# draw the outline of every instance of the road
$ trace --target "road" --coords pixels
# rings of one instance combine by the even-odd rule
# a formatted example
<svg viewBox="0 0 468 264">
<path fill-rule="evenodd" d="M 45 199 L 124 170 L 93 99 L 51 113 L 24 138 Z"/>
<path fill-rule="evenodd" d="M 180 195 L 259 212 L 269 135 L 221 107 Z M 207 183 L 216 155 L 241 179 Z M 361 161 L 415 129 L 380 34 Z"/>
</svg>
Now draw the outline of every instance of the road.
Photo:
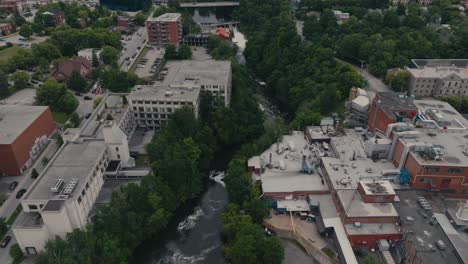
<svg viewBox="0 0 468 264">
<path fill-rule="evenodd" d="M 0 42 L 1 47 L 2 46 L 6 45 L 7 42 L 10 42 L 16 45 L 20 45 L 29 47 L 34 43 L 39 43 L 44 41 L 48 39 L 48 37 L 46 36 L 34 36 L 30 39 L 26 41 L 20 40 L 20 38 L 23 38 L 18 34 L 14 35 L 11 35 L 3 38 L 5 41 Z"/>
<path fill-rule="evenodd" d="M 147 32 L 146 27 L 142 27 L 133 34 L 134 35 L 128 36 L 123 36 L 125 39 L 123 44 L 124 48 L 122 55 L 119 59 L 118 64 L 121 65 L 121 69 L 127 71 L 130 67 L 133 62 L 138 56 L 139 53 L 143 48 L 146 43 L 147 39 Z M 129 64 L 124 61 L 128 59 L 126 58 L 131 58 L 128 60 L 132 63 Z M 126 39 L 131 38 L 128 40 Z"/>
<path fill-rule="evenodd" d="M 339 59 L 335 59 L 349 65 L 360 74 L 362 78 L 364 78 L 367 82 L 367 90 L 373 91 L 376 92 L 391 92 L 392 90 L 385 84 L 384 84 L 382 80 L 374 76 L 367 70 L 349 63 Z"/>
</svg>

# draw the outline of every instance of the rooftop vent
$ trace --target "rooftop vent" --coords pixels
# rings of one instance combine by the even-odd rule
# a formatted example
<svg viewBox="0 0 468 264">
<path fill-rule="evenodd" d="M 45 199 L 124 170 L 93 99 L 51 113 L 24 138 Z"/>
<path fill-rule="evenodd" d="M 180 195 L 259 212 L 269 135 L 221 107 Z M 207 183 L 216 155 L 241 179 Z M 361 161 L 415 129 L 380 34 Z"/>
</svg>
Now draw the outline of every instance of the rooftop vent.
<svg viewBox="0 0 468 264">
<path fill-rule="evenodd" d="M 57 179 L 55 183 L 51 188 L 50 191 L 53 193 L 59 193 L 63 187 L 64 181 L 63 179 Z"/>
<path fill-rule="evenodd" d="M 387 188 L 380 183 L 378 182 L 373 182 L 371 183 L 367 183 L 365 184 L 371 193 L 375 194 L 378 193 L 387 193 Z"/>
<path fill-rule="evenodd" d="M 78 179 L 75 178 L 73 179 L 69 182 L 68 183 L 65 187 L 63 193 L 63 194 L 68 195 L 70 195 L 73 191 L 75 188 L 78 182 Z"/>
<path fill-rule="evenodd" d="M 168 97 L 172 96 L 173 94 L 173 92 L 169 90 L 165 92 L 165 96 Z"/>
</svg>

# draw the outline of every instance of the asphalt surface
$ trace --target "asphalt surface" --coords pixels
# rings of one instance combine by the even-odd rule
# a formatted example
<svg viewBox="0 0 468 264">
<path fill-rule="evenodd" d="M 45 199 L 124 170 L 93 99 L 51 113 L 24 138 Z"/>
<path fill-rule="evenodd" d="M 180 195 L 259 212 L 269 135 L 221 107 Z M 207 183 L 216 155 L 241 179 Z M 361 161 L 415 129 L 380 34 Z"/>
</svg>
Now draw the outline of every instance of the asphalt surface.
<svg viewBox="0 0 468 264">
<path fill-rule="evenodd" d="M 142 27 L 136 31 L 133 35 L 129 36 L 123 35 L 124 39 L 123 43 L 124 49 L 122 54 L 118 62 L 120 66 L 121 64 L 121 69 L 127 71 L 131 66 L 131 65 L 136 59 L 146 43 L 147 37 L 147 32 L 146 27 Z M 127 58 L 131 58 L 129 60 L 131 63 L 126 62 Z"/>
<path fill-rule="evenodd" d="M 6 42 L 10 42 L 13 44 L 22 46 L 26 47 L 30 47 L 33 43 L 39 43 L 45 41 L 49 37 L 45 36 L 32 36 L 29 40 L 25 41 L 19 39 L 22 38 L 19 34 L 15 34 L 17 35 L 12 35 L 5 37 L 3 37 L 4 41 L 0 42 L 0 46 L 2 46 L 6 45 Z"/>
<path fill-rule="evenodd" d="M 376 92 L 391 92 L 392 90 L 380 79 L 372 75 L 369 71 L 365 69 L 349 63 L 341 60 L 337 59 L 338 60 L 349 65 L 360 74 L 362 78 L 364 78 L 367 82 L 367 86 L 368 90 Z"/>
</svg>

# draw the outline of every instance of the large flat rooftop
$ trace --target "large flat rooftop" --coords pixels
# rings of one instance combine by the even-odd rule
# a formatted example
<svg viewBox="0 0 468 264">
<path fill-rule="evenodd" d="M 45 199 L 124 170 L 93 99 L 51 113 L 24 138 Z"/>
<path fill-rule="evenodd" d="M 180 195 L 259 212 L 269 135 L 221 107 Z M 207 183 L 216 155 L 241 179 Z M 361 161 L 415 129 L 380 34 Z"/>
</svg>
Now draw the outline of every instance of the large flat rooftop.
<svg viewBox="0 0 468 264">
<path fill-rule="evenodd" d="M 228 85 L 231 71 L 231 61 L 226 61 L 209 59 L 207 60 L 192 60 L 170 61 L 166 62 L 167 74 L 162 82 L 163 85 L 174 87 L 180 86 L 195 85 L 201 86 L 202 85 Z"/>
<path fill-rule="evenodd" d="M 199 99 L 200 90 L 199 88 L 189 87 L 183 87 L 185 88 L 178 87 L 174 87 L 151 85 L 136 85 L 132 90 L 129 96 L 130 99 L 142 100 L 143 101 L 147 99 L 151 101 L 158 100 L 162 102 L 170 101 L 185 102 L 195 102 Z"/>
<path fill-rule="evenodd" d="M 0 105 L 0 144 L 10 144 L 34 122 L 49 106 L 37 106 L 15 105 Z"/>
<path fill-rule="evenodd" d="M 264 165 L 265 171 L 260 176 L 264 192 L 284 192 L 307 191 L 315 191 L 320 192 L 329 190 L 327 184 L 323 182 L 321 178 L 317 173 L 313 172 L 309 174 L 303 171 L 302 161 L 305 154 L 309 163 L 313 164 L 318 158 L 314 157 L 314 153 L 309 150 L 309 145 L 305 139 L 303 132 L 295 131 L 290 135 L 283 136 L 281 142 L 274 144 L 260 155 L 260 163 Z M 270 162 L 270 154 L 271 156 L 271 166 L 267 166 Z"/>
<path fill-rule="evenodd" d="M 58 179 L 63 179 L 65 184 L 74 179 L 78 179 L 78 182 L 72 195 L 80 191 L 83 187 L 88 176 L 95 168 L 98 161 L 106 150 L 106 144 L 102 141 L 91 140 L 80 143 L 67 143 L 62 148 L 61 152 L 57 153 L 55 158 L 46 169 L 34 183 L 26 194 L 24 200 L 44 200 L 59 199 L 58 195 L 51 192 L 51 188 Z"/>
<path fill-rule="evenodd" d="M 342 204 L 347 217 L 398 217 L 398 214 L 395 209 L 392 203 L 365 203 L 357 190 L 338 190 L 337 193 L 338 197 Z"/>
<path fill-rule="evenodd" d="M 413 59 L 412 61 L 415 67 L 419 68 L 428 67 L 446 67 L 450 66 L 455 67 L 464 68 L 468 67 L 468 59 Z"/>
<path fill-rule="evenodd" d="M 416 110 L 416 107 L 414 103 L 414 99 L 405 95 L 392 92 L 378 92 L 373 100 L 377 100 L 378 104 L 380 105 L 381 109 L 383 109 L 387 115 L 393 118 L 396 118 L 395 112 L 402 111 L 412 110 Z"/>
<path fill-rule="evenodd" d="M 157 22 L 155 21 L 162 22 L 175 22 L 181 18 L 181 14 L 179 13 L 166 13 L 157 17 L 151 17 L 146 21 Z"/>
</svg>

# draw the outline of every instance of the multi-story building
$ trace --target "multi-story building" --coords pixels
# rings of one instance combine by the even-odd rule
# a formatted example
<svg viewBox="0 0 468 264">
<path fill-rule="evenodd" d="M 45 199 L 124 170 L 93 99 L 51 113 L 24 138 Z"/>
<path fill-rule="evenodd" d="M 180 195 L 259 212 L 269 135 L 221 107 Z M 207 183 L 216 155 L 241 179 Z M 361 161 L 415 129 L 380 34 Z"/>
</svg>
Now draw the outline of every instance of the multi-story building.
<svg viewBox="0 0 468 264">
<path fill-rule="evenodd" d="M 64 144 L 60 148 L 26 193 L 21 203 L 24 212 L 18 218 L 12 228 L 18 243 L 24 254 L 34 255 L 43 250 L 47 240 L 52 239 L 58 236 L 63 238 L 68 233 L 76 229 L 84 229 L 90 220 L 89 216 L 106 178 L 114 178 L 125 168 L 134 166 L 134 160 L 130 156 L 127 135 L 120 127 L 124 127 L 128 131 L 132 131 L 129 126 L 128 105 L 122 104 L 122 95 L 107 95 L 80 128 L 68 129 L 63 133 Z"/>
<path fill-rule="evenodd" d="M 167 62 L 166 67 L 168 70 L 162 83 L 164 85 L 172 87 L 184 87 L 189 86 L 200 89 L 203 92 L 211 93 L 213 96 L 221 99 L 226 107 L 229 106 L 231 98 L 232 82 L 232 74 L 231 63 L 230 61 L 208 60 L 201 61 L 191 60 L 184 60 L 182 61 L 171 61 Z"/>
<path fill-rule="evenodd" d="M 416 68 L 409 68 L 407 69 L 410 74 L 409 89 L 410 94 L 418 97 L 445 96 L 468 96 L 468 60 L 412 60 Z"/>
<path fill-rule="evenodd" d="M 196 117 L 198 117 L 199 107 L 200 90 L 189 86 L 183 87 L 153 86 L 155 85 L 137 85 L 128 96 L 131 108 L 138 127 L 145 127 L 151 129 L 159 130 L 164 123 L 168 120 L 170 115 L 178 109 L 184 106 L 192 107 Z"/>
<path fill-rule="evenodd" d="M 8 35 L 9 34 L 13 31 L 13 27 L 12 27 L 11 23 L 0 23 L 0 34 L 4 35 Z"/>
<path fill-rule="evenodd" d="M 0 173 L 13 176 L 21 175 L 24 170 L 28 168 L 37 157 L 48 142 L 48 138 L 56 128 L 50 109 L 46 106 L 0 105 Z"/>
<path fill-rule="evenodd" d="M 146 21 L 148 39 L 148 43 L 153 45 L 164 46 L 168 44 L 172 44 L 177 46 L 181 43 L 182 39 L 182 25 L 181 14 L 177 13 L 167 13 L 155 18 L 151 17 Z"/>
</svg>

